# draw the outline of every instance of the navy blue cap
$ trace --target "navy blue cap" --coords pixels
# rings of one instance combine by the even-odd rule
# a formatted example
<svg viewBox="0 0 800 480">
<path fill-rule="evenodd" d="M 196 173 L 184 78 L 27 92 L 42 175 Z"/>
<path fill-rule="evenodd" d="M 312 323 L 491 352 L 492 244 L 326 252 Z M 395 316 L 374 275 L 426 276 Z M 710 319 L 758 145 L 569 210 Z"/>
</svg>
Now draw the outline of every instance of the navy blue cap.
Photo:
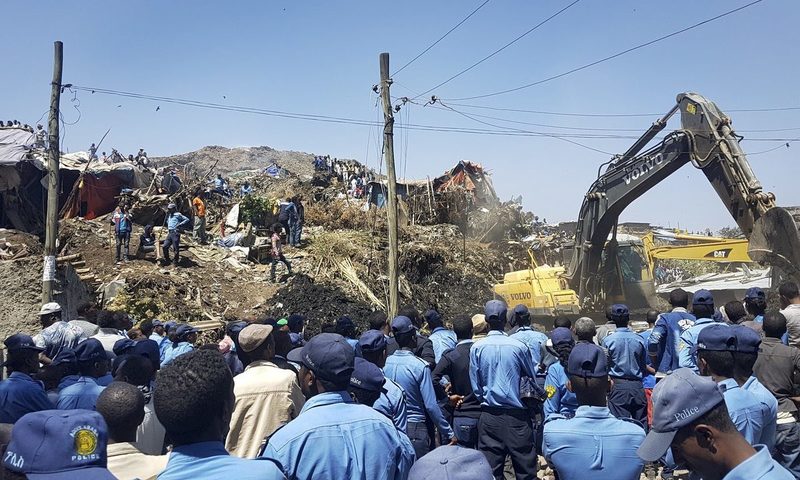
<svg viewBox="0 0 800 480">
<path fill-rule="evenodd" d="M 732 325 L 727 328 L 734 330 L 733 331 L 737 341 L 736 346 L 736 353 L 759 353 L 759 351 L 762 340 L 759 334 L 753 329 L 743 325 Z"/>
<path fill-rule="evenodd" d="M 286 356 L 286 359 L 291 362 L 301 365 L 303 364 L 303 348 L 294 348 L 288 352 Z"/>
<path fill-rule="evenodd" d="M 39 352 L 44 351 L 44 349 L 36 346 L 31 336 L 19 333 L 9 336 L 4 342 L 5 345 L 9 352 L 24 350 L 39 351 Z"/>
<path fill-rule="evenodd" d="M 652 394 L 653 412 L 653 420 L 651 428 L 642 444 L 637 451 L 638 457 L 647 462 L 652 462 L 658 460 L 666 453 L 679 429 L 692 423 L 724 401 L 723 395 L 716 383 L 711 378 L 697 375 L 690 368 L 681 368 L 673 371 L 656 384 Z"/>
<path fill-rule="evenodd" d="M 396 333 L 402 334 L 407 333 L 415 329 L 412 321 L 409 317 L 403 316 L 398 316 L 392 320 L 391 325 L 392 330 Z"/>
<path fill-rule="evenodd" d="M 693 298 L 693 302 L 692 300 L 693 305 L 707 305 L 714 306 L 714 301 L 711 292 L 705 289 L 700 289 L 695 292 Z"/>
<path fill-rule="evenodd" d="M 351 318 L 347 316 L 340 316 L 336 321 L 336 327 L 339 328 L 346 327 L 344 328 L 350 327 L 355 328 L 355 324 Z"/>
<path fill-rule="evenodd" d="M 77 345 L 74 350 L 78 362 L 82 363 L 99 361 L 109 359 L 101 342 L 94 338 L 90 338 L 85 340 Z"/>
<path fill-rule="evenodd" d="M 494 480 L 493 472 L 484 454 L 477 450 L 454 445 L 445 445 L 431 451 L 416 461 L 412 466 L 409 472 L 408 480 Z"/>
<path fill-rule="evenodd" d="M 154 319 L 152 322 L 152 326 L 155 327 L 163 327 L 164 325 L 164 323 L 160 320 L 158 319 Z"/>
<path fill-rule="evenodd" d="M 227 330 L 228 335 L 237 334 L 247 326 L 248 326 L 248 322 L 244 321 L 235 321 L 228 323 L 226 331 Z"/>
<path fill-rule="evenodd" d="M 431 322 L 436 323 L 441 321 L 442 317 L 435 309 L 428 309 L 423 315 L 424 318 L 426 322 Z"/>
<path fill-rule="evenodd" d="M 160 367 L 160 351 L 159 344 L 153 340 L 147 339 L 136 341 L 133 348 L 133 354 L 143 356 L 149 359 L 154 369 L 159 371 Z"/>
<path fill-rule="evenodd" d="M 189 324 L 182 324 L 177 327 L 176 334 L 178 338 L 182 338 L 191 333 L 195 333 L 199 331 L 196 328 Z"/>
<path fill-rule="evenodd" d="M 387 341 L 385 336 L 382 331 L 376 330 L 368 330 L 358 339 L 358 344 L 362 352 L 376 352 L 385 349 L 387 345 Z"/>
<path fill-rule="evenodd" d="M 169 331 L 173 329 L 177 326 L 177 322 L 173 321 L 168 321 L 164 323 L 164 326 L 167 332 L 168 334 L 169 332 Z"/>
<path fill-rule="evenodd" d="M 695 349 L 699 351 L 703 350 L 712 351 L 737 351 L 737 344 L 738 342 L 735 330 L 728 325 L 716 323 L 708 326 L 702 329 L 698 335 Z"/>
<path fill-rule="evenodd" d="M 354 367 L 354 349 L 343 336 L 333 333 L 322 333 L 312 338 L 303 348 L 302 362 L 305 367 L 313 371 L 315 375 L 323 379 L 335 382 L 349 380 Z"/>
<path fill-rule="evenodd" d="M 559 327 L 554 329 L 551 333 L 551 344 L 555 345 L 567 343 L 575 343 L 571 332 L 569 328 L 563 327 Z"/>
<path fill-rule="evenodd" d="M 515 318 L 526 318 L 530 317 L 530 313 L 528 307 L 522 304 L 519 304 L 514 307 L 512 314 Z"/>
<path fill-rule="evenodd" d="M 8 470 L 26 475 L 28 479 L 39 480 L 68 480 L 78 478 L 85 480 L 103 480 L 116 478 L 106 469 L 108 436 L 106 424 L 101 415 L 94 411 L 76 409 L 72 410 L 46 410 L 26 414 L 15 423 L 12 431 L 11 440 L 3 459 L 3 465 Z"/>
<path fill-rule="evenodd" d="M 507 305 L 503 301 L 497 300 L 491 300 L 485 304 L 484 311 L 485 319 L 488 323 L 491 319 L 495 319 L 505 321 L 507 316 Z"/>
<path fill-rule="evenodd" d="M 596 345 L 590 343 L 580 342 L 574 346 L 569 356 L 566 370 L 568 374 L 588 378 L 601 378 L 608 376 L 608 369 L 607 356 L 603 349 Z"/>
<path fill-rule="evenodd" d="M 382 370 L 374 364 L 360 357 L 354 357 L 354 368 L 351 375 L 350 382 L 350 386 L 373 392 L 378 392 L 382 391 L 385 380 Z"/>
<path fill-rule="evenodd" d="M 136 342 L 128 338 L 123 338 L 116 341 L 113 346 L 112 350 L 115 355 L 123 355 L 131 352 L 129 350 L 133 349 Z"/>
<path fill-rule="evenodd" d="M 56 366 L 64 364 L 77 364 L 77 358 L 75 353 L 73 349 L 67 348 L 62 348 L 56 356 L 52 360 L 51 365 Z"/>
<path fill-rule="evenodd" d="M 746 292 L 745 296 L 745 300 L 766 299 L 766 295 L 762 288 L 756 287 L 750 287 Z"/>
<path fill-rule="evenodd" d="M 629 316 L 629 309 L 626 305 L 622 304 L 613 304 L 610 311 L 612 318 L 617 319 L 621 319 Z"/>
</svg>

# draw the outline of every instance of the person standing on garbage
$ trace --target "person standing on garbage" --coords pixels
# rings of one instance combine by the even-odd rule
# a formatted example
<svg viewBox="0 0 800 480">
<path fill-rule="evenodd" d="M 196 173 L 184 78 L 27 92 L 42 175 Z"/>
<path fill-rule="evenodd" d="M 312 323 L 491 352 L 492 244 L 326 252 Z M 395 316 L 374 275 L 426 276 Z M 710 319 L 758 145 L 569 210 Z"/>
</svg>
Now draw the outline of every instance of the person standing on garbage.
<svg viewBox="0 0 800 480">
<path fill-rule="evenodd" d="M 192 202 L 194 216 L 193 233 L 193 240 L 202 244 L 206 244 L 206 215 L 205 192 L 199 190 L 193 199 Z"/>
<path fill-rule="evenodd" d="M 180 229 L 188 224 L 190 220 L 179 212 L 178 213 L 176 204 L 170 203 L 167 208 L 167 215 L 166 219 L 168 234 L 166 239 L 163 244 L 164 258 L 168 265 L 170 262 L 169 248 L 172 247 L 174 254 L 174 265 L 178 267 L 180 251 Z"/>
<path fill-rule="evenodd" d="M 291 226 L 291 230 L 289 233 L 289 244 L 295 247 L 300 247 L 302 233 L 304 222 L 304 207 L 302 201 L 302 196 L 298 195 L 294 197 L 292 202 L 294 205 L 296 213 L 296 219 Z"/>
<path fill-rule="evenodd" d="M 114 227 L 114 235 L 116 243 L 116 255 L 115 260 L 118 264 L 123 260 L 127 262 L 129 257 L 129 246 L 132 227 L 132 221 L 126 204 L 121 203 L 111 218 L 111 222 Z M 124 247 L 124 256 L 121 258 L 121 251 Z"/>
<path fill-rule="evenodd" d="M 292 275 L 291 264 L 284 256 L 282 246 L 281 233 L 283 228 L 280 223 L 273 224 L 273 233 L 271 238 L 272 246 L 271 280 L 274 284 L 276 281 L 276 267 L 279 262 L 283 262 L 287 269 L 288 275 Z"/>
</svg>

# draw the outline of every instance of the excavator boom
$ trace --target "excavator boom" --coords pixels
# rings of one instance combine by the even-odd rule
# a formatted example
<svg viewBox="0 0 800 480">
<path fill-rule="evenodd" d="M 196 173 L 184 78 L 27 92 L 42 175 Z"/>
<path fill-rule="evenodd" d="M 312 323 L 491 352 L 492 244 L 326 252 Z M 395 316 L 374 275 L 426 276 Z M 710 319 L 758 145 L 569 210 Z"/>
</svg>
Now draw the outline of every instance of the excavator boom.
<svg viewBox="0 0 800 480">
<path fill-rule="evenodd" d="M 776 205 L 774 195 L 763 191 L 739 144 L 741 138 L 734 131 L 730 120 L 714 103 L 695 93 L 682 93 L 677 96 L 676 105 L 660 119 L 627 151 L 613 159 L 587 192 L 579 215 L 574 251 L 566 275 L 571 287 L 577 291 L 583 310 L 599 310 L 604 308 L 609 292 L 615 288 L 608 284 L 614 277 L 604 265 L 608 259 L 615 258 L 617 221 L 624 208 L 688 162 L 702 171 L 749 242 L 748 254 L 752 260 L 779 268 L 783 273 L 796 280 L 800 279 L 800 239 L 796 221 L 799 217 Z M 669 118 L 679 110 L 681 115 L 681 128 L 669 134 L 658 144 L 643 153 L 639 153 L 665 126 Z"/>
</svg>

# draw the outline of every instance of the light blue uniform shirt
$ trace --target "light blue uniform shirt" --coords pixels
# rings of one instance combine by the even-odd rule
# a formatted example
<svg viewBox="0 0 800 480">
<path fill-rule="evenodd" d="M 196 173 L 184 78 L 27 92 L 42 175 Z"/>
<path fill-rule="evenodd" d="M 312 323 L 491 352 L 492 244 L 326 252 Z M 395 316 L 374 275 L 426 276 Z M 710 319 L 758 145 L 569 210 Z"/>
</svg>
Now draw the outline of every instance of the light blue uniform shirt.
<svg viewBox="0 0 800 480">
<path fill-rule="evenodd" d="M 164 358 L 161 363 L 162 367 L 169 363 L 179 356 L 183 354 L 188 353 L 194 350 L 194 348 L 192 344 L 188 342 L 181 342 L 175 347 L 173 343 L 169 343 L 164 353 Z"/>
<path fill-rule="evenodd" d="M 767 415 L 762 432 L 762 436 L 757 443 L 766 445 L 768 449 L 773 450 L 775 445 L 778 404 L 776 397 L 752 375 L 742 386 L 743 389 L 751 393 L 763 404 L 767 407 Z"/>
<path fill-rule="evenodd" d="M 437 327 L 429 336 L 433 346 L 435 361 L 437 363 L 439 362 L 443 353 L 448 350 L 455 348 L 457 342 L 457 338 L 454 332 L 444 327 Z"/>
<path fill-rule="evenodd" d="M 518 340 L 527 345 L 530 351 L 532 361 L 535 369 L 541 362 L 541 356 L 542 346 L 546 344 L 548 337 L 543 333 L 537 331 L 528 326 L 523 326 L 510 336 L 510 337 Z"/>
<path fill-rule="evenodd" d="M 165 469 L 157 476 L 158 480 L 188 480 L 229 478 L 239 480 L 284 480 L 285 476 L 274 462 L 264 459 L 244 459 L 229 455 L 222 442 L 209 441 L 175 447 L 169 455 L 169 459 Z"/>
<path fill-rule="evenodd" d="M 282 465 L 284 474 L 291 480 L 319 479 L 352 480 L 385 480 L 406 479 L 415 458 L 414 450 L 407 436 L 399 431 L 390 420 L 368 406 L 355 404 L 348 392 L 326 392 L 307 399 L 298 417 L 276 431 L 269 439 L 262 457 L 270 458 Z M 228 474 L 216 478 L 236 478 Z"/>
<path fill-rule="evenodd" d="M 649 373 L 649 370 L 643 379 L 643 388 L 648 389 L 652 389 L 655 387 L 656 381 L 655 375 Z M 640 333 L 640 335 L 644 341 L 647 346 L 649 343 L 649 339 L 654 329 L 650 329 Z M 647 361 L 647 365 L 655 368 L 655 367 L 648 353 Z"/>
<path fill-rule="evenodd" d="M 95 380 L 98 385 L 105 387 L 111 384 L 114 380 L 113 376 L 109 373 Z"/>
<path fill-rule="evenodd" d="M 607 350 L 609 362 L 609 376 L 633 380 L 642 380 L 647 373 L 646 367 L 647 359 L 647 348 L 644 339 L 638 334 L 625 327 L 618 327 L 615 331 L 610 333 L 604 338 L 602 346 Z"/>
<path fill-rule="evenodd" d="M 12 372 L 6 380 L 0 382 L 0 423 L 12 424 L 28 413 L 53 409 L 53 405 L 50 401 L 41 382 L 35 380 L 27 374 L 19 372 Z"/>
<path fill-rule="evenodd" d="M 189 223 L 189 219 L 180 213 L 176 212 L 167 217 L 167 227 L 169 231 L 173 231 L 180 227 L 184 226 Z"/>
<path fill-rule="evenodd" d="M 558 361 L 548 367 L 544 388 L 547 395 L 547 397 L 543 405 L 543 412 L 546 419 L 553 414 L 559 414 L 571 419 L 578 407 L 577 399 L 574 393 L 569 391 L 566 386 L 568 378 L 563 366 Z"/>
<path fill-rule="evenodd" d="M 345 340 L 354 350 L 355 356 L 359 357 L 363 357 L 361 348 L 357 339 L 347 338 L 345 338 Z"/>
<path fill-rule="evenodd" d="M 643 462 L 637 455 L 636 451 L 644 440 L 645 433 L 642 427 L 631 421 L 615 418 L 606 407 L 580 406 L 571 419 L 556 415 L 545 421 L 542 446 L 544 457 L 555 466 L 561 480 L 638 480 L 643 468 Z"/>
<path fill-rule="evenodd" d="M 751 445 L 756 445 L 762 437 L 762 432 L 769 415 L 767 406 L 762 403 L 751 393 L 739 387 L 734 379 L 726 379 L 718 383 L 718 384 L 723 393 L 724 399 L 730 416 L 737 429 Z"/>
<path fill-rule="evenodd" d="M 61 390 L 60 390 L 56 407 L 63 410 L 78 409 L 95 410 L 97 399 L 104 388 L 96 383 L 96 378 L 81 376 L 71 385 Z"/>
<path fill-rule="evenodd" d="M 58 386 L 58 390 L 60 391 L 66 388 L 75 383 L 80 379 L 80 375 L 69 375 L 62 378 Z"/>
<path fill-rule="evenodd" d="M 385 377 L 394 381 L 405 391 L 407 408 L 407 421 L 424 422 L 426 418 L 426 412 L 437 426 L 444 437 L 450 439 L 453 435 L 453 431 L 444 416 L 438 404 L 433 386 L 430 368 L 425 361 L 417 357 L 410 351 L 400 349 L 388 357 L 384 369 Z"/>
<path fill-rule="evenodd" d="M 401 431 L 407 433 L 407 405 L 404 390 L 397 383 L 387 377 L 384 386 L 385 394 L 383 391 L 373 406 L 374 409 L 391 419 L 397 428 Z"/>
<path fill-rule="evenodd" d="M 470 379 L 474 394 L 482 406 L 497 408 L 520 409 L 526 408 L 520 397 L 520 386 L 521 376 L 535 378 L 535 370 L 528 346 L 498 330 L 491 330 L 486 337 L 475 343 L 470 350 Z"/>
<path fill-rule="evenodd" d="M 696 344 L 700 332 L 708 326 L 717 323 L 713 319 L 705 318 L 696 320 L 693 326 L 683 331 L 680 336 L 680 341 L 678 347 L 678 363 L 680 368 L 691 368 L 696 374 L 700 374 L 696 363 L 696 352 L 693 351 Z"/>
<path fill-rule="evenodd" d="M 793 480 L 795 477 L 771 457 L 767 448 L 763 445 L 755 445 L 756 454 L 744 461 L 729 472 L 722 480 Z"/>
</svg>

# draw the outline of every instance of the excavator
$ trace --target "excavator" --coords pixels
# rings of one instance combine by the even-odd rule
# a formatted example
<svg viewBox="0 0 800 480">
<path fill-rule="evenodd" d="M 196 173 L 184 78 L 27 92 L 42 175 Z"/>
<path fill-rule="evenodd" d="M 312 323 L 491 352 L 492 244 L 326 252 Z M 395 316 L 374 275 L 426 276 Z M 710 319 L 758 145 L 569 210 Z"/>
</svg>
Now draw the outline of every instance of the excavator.
<svg viewBox="0 0 800 480">
<path fill-rule="evenodd" d="M 585 314 L 601 312 L 611 303 L 626 303 L 634 311 L 642 311 L 656 304 L 654 283 L 641 240 L 630 239 L 617 234 L 618 219 L 626 207 L 653 187 L 688 163 L 701 170 L 748 241 L 747 254 L 751 260 L 771 267 L 782 278 L 800 280 L 800 209 L 790 210 L 776 206 L 774 193 L 765 192 L 752 170 L 740 145 L 743 138 L 735 133 L 730 119 L 711 101 L 696 93 L 680 93 L 675 105 L 659 119 L 623 154 L 615 156 L 599 168 L 597 179 L 586 194 L 579 213 L 574 246 L 564 249 L 564 267 L 539 267 L 534 264 L 527 270 L 506 274 L 503 283 L 495 286 L 495 292 L 511 303 L 525 303 L 537 313 L 555 314 L 580 312 Z M 669 119 L 680 110 L 681 128 L 665 135 L 655 146 L 641 152 L 666 126 Z M 553 276 L 556 280 L 544 285 L 536 270 L 544 276 Z"/>
</svg>

